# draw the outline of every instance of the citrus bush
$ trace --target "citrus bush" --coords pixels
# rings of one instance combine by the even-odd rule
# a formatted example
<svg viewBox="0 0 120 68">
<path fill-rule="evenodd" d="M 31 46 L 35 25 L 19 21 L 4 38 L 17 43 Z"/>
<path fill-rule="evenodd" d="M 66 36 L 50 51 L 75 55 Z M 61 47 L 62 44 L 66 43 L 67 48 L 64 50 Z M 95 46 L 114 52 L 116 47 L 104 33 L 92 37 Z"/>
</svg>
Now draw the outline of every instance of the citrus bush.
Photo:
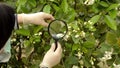
<svg viewBox="0 0 120 68">
<path fill-rule="evenodd" d="M 63 54 L 61 62 L 56 66 L 53 68 L 120 68 L 120 17 L 120 11 L 119 13 L 120 7 L 120 1 L 118 0 L 2 0 L 15 8 L 17 13 L 25 13 L 44 12 L 49 13 L 53 15 L 56 19 L 65 20 L 63 21 L 67 22 L 68 28 L 68 32 L 64 39 L 59 41 L 61 43 L 63 50 Z M 42 60 L 42 59 L 46 52 L 50 47 L 50 43 L 54 42 L 50 35 L 48 34 L 47 29 L 46 27 L 30 24 L 22 24 L 24 25 L 20 25 L 20 29 L 19 30 L 15 30 L 12 36 L 12 56 L 10 60 L 7 65 L 8 65 L 8 68 L 10 67 L 15 68 L 37 68 Z"/>
</svg>

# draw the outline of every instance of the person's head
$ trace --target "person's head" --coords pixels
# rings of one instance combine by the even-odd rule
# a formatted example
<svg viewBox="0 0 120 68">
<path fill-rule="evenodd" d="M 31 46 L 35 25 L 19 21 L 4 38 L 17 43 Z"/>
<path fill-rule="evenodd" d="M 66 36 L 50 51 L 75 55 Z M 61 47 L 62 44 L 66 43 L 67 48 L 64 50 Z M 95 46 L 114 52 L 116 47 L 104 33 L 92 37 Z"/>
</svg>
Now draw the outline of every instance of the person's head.
<svg viewBox="0 0 120 68">
<path fill-rule="evenodd" d="M 14 9 L 11 7 L 4 4 L 0 3 L 0 51 L 2 47 L 3 49 L 3 47 L 9 38 L 11 34 L 13 29 L 14 29 L 15 19 L 15 14 L 14 16 L 15 12 Z"/>
</svg>

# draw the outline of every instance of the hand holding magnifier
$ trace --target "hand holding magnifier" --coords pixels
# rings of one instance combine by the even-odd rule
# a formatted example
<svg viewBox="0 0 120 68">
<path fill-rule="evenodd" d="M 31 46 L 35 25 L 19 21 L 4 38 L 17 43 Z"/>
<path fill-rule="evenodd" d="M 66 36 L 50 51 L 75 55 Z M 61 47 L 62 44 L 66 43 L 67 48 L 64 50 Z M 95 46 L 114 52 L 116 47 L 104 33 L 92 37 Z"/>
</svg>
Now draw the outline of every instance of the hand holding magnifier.
<svg viewBox="0 0 120 68">
<path fill-rule="evenodd" d="M 66 34 L 68 30 L 66 22 L 61 20 L 54 20 L 50 22 L 48 26 L 48 32 L 52 37 L 55 41 L 56 48 L 55 49 L 56 51 L 57 45 L 58 40 L 62 39 Z"/>
</svg>

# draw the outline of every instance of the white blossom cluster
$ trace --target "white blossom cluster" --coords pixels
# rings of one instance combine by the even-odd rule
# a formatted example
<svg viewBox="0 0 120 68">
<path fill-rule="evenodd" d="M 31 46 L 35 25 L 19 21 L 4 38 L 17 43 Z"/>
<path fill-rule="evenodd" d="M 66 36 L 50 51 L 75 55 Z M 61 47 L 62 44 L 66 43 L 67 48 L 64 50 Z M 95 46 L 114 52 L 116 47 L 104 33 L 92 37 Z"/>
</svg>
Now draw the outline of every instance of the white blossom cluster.
<svg viewBox="0 0 120 68">
<path fill-rule="evenodd" d="M 83 53 L 79 52 L 76 54 L 75 54 L 80 60 L 81 58 Z"/>
<path fill-rule="evenodd" d="M 87 0 L 83 3 L 86 5 L 90 5 L 94 4 L 95 0 Z"/>
<path fill-rule="evenodd" d="M 42 32 L 38 32 L 40 33 L 36 33 L 33 35 L 37 36 L 38 35 L 42 35 Z"/>
<path fill-rule="evenodd" d="M 104 57 L 100 58 L 101 61 L 106 61 L 110 59 L 112 59 L 112 56 L 111 58 L 113 51 L 113 49 L 110 50 L 112 51 L 105 51 Z"/>
<path fill-rule="evenodd" d="M 73 67 L 71 68 L 80 68 L 77 66 L 73 65 Z"/>
<path fill-rule="evenodd" d="M 113 63 L 114 68 L 120 68 L 120 64 L 117 65 Z"/>
</svg>

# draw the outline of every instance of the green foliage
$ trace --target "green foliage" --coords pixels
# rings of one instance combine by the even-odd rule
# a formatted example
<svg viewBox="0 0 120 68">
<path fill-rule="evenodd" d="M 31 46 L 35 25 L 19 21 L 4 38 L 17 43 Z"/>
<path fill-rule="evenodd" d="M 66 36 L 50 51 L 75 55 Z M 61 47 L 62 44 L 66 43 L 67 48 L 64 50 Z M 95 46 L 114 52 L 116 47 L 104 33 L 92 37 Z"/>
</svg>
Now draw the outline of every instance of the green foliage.
<svg viewBox="0 0 120 68">
<path fill-rule="evenodd" d="M 105 21 L 106 23 L 111 29 L 116 30 L 117 28 L 115 20 L 113 20 L 110 16 L 106 15 L 105 16 Z"/>
<path fill-rule="evenodd" d="M 31 13 L 41 11 L 49 13 L 53 15 L 56 19 L 60 19 L 66 21 L 68 26 L 69 30 L 65 38 L 61 42 L 63 50 L 63 56 L 60 64 L 54 67 L 57 68 L 71 68 L 74 66 L 78 66 L 78 68 L 99 68 L 106 67 L 115 68 L 114 64 L 120 64 L 120 25 L 119 21 L 120 17 L 119 10 L 120 6 L 119 5 L 120 1 L 118 0 L 96 0 L 92 3 L 94 4 L 89 5 L 88 2 L 85 4 L 83 3 L 90 0 L 12 0 L 14 1 L 8 0 L 2 0 L 4 1 L 11 5 L 13 2 L 12 6 L 16 6 L 17 8 L 16 9 L 17 13 Z M 8 64 L 8 68 L 37 68 L 43 57 L 45 53 L 50 47 L 51 42 L 53 42 L 53 39 L 49 35 L 46 28 L 42 27 L 43 26 L 29 25 L 27 26 L 23 24 L 19 30 L 16 30 L 12 37 L 14 39 L 16 36 L 16 40 L 12 42 L 12 55 L 11 59 Z M 106 51 L 112 52 L 113 53 L 109 56 L 112 58 L 108 59 L 104 59 L 104 61 L 100 60 L 103 56 L 105 58 Z"/>
</svg>

